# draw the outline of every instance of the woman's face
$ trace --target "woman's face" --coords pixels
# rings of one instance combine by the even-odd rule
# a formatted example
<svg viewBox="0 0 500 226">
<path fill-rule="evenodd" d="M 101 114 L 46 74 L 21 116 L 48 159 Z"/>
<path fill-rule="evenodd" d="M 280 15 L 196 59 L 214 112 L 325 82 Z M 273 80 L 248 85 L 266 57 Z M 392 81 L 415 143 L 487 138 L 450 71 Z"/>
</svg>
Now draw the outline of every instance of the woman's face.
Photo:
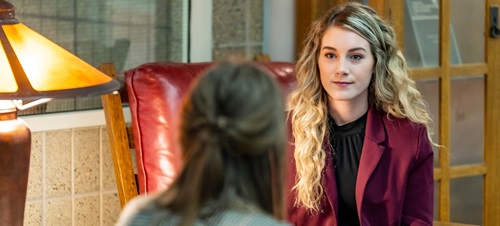
<svg viewBox="0 0 500 226">
<path fill-rule="evenodd" d="M 368 87 L 372 77 L 374 65 L 374 58 L 371 51 L 370 44 L 363 38 L 357 34 L 347 29 L 335 26 L 330 26 L 325 32 L 321 40 L 320 53 L 318 59 L 318 64 L 321 82 L 324 89 L 328 94 L 329 105 L 334 106 L 338 103 L 343 102 L 351 102 L 348 104 L 366 104 L 368 100 Z"/>
</svg>

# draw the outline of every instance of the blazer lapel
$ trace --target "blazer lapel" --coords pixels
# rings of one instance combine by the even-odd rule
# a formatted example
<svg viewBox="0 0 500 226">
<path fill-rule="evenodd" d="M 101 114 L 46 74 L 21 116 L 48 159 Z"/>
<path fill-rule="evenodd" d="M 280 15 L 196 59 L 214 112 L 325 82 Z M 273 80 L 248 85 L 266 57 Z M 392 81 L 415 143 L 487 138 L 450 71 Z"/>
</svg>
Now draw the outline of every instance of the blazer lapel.
<svg viewBox="0 0 500 226">
<path fill-rule="evenodd" d="M 383 115 L 373 108 L 370 108 L 368 112 L 366 127 L 365 131 L 365 135 L 357 177 L 355 193 L 357 208 L 360 219 L 361 219 L 361 206 L 367 183 L 375 169 L 380 161 L 383 154 L 385 150 L 385 146 L 383 144 L 386 138 L 385 128 L 383 122 Z"/>
</svg>

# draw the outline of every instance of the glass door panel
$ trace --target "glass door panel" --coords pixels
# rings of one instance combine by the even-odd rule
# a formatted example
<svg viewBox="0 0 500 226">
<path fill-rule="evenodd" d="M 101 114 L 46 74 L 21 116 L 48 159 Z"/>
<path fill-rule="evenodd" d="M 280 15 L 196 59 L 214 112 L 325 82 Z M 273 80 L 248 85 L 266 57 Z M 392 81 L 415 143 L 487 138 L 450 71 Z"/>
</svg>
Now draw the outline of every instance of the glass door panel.
<svg viewBox="0 0 500 226">
<path fill-rule="evenodd" d="M 450 133 L 450 151 L 450 165 L 455 165 L 479 163 L 483 163 L 484 155 L 484 112 L 485 105 L 484 100 L 485 93 L 484 80 L 484 76 L 469 76 L 467 77 L 453 78 L 451 81 L 451 90 Z"/>
<path fill-rule="evenodd" d="M 483 182 L 484 184 L 483 176 L 474 176 L 472 177 L 466 177 L 462 178 L 452 179 L 450 185 L 451 222 L 458 222 L 466 224 L 482 225 L 483 199 L 483 188 L 484 190 Z"/>
<path fill-rule="evenodd" d="M 484 36 L 485 20 L 484 16 L 485 0 L 450 0 L 450 20 L 452 25 L 450 32 L 450 48 L 451 54 L 457 53 L 457 61 L 451 61 L 452 65 L 468 64 L 473 63 L 481 63 L 485 61 L 485 41 Z"/>
<path fill-rule="evenodd" d="M 497 68 L 499 47 L 498 40 L 490 38 L 486 29 L 489 24 L 488 7 L 500 5 L 500 0 L 403 0 L 404 4 L 396 4 L 394 0 L 378 6 L 387 18 L 391 18 L 396 25 L 403 25 L 398 34 L 403 37 L 404 54 L 407 59 L 418 88 L 427 102 L 434 121 L 434 141 L 444 146 L 440 152 L 435 148 L 434 171 L 436 191 L 435 200 L 435 219 L 442 222 L 451 222 L 481 225 L 488 225 L 500 222 L 500 196 L 498 192 L 500 181 L 499 130 L 498 100 L 500 87 L 500 79 Z"/>
<path fill-rule="evenodd" d="M 439 1 L 433 0 L 405 0 L 404 27 L 404 53 L 407 59 L 409 67 L 433 67 L 438 66 L 439 62 Z"/>
</svg>

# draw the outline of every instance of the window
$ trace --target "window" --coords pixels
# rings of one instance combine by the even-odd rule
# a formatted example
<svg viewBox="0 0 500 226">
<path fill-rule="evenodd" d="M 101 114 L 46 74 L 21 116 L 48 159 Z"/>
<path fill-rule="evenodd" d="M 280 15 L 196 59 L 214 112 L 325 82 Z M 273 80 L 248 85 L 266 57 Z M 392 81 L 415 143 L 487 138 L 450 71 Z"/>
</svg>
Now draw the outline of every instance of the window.
<svg viewBox="0 0 500 226">
<path fill-rule="evenodd" d="M 118 74 L 126 70 L 147 62 L 160 61 L 169 61 L 186 62 L 188 58 L 188 0 L 145 0 L 141 1 L 121 0 L 48 0 L 33 1 L 29 0 L 9 0 L 16 8 L 16 16 L 20 22 L 40 33 L 95 67 L 102 63 L 114 63 Z M 20 112 L 20 115 L 38 114 L 69 111 L 102 108 L 100 97 L 78 97 L 76 98 L 55 100 L 45 104 Z"/>
</svg>

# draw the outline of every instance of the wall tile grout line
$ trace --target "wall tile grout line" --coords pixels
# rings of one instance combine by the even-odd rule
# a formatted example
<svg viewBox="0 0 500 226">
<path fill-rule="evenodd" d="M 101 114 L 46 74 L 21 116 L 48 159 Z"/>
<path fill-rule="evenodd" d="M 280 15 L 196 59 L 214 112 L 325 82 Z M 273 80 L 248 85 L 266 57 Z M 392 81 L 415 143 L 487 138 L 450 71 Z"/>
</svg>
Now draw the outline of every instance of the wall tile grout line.
<svg viewBox="0 0 500 226">
<path fill-rule="evenodd" d="M 83 198 L 94 197 L 100 195 L 100 194 L 105 195 L 112 195 L 116 194 L 116 190 L 104 190 L 100 192 L 99 191 L 82 193 L 76 193 L 72 196 L 61 196 L 49 197 L 37 199 L 33 199 L 27 200 L 26 204 L 38 203 L 36 202 L 47 201 L 61 201 L 75 199 L 79 199 Z"/>
<path fill-rule="evenodd" d="M 249 41 L 248 42 L 244 42 L 242 43 L 238 42 L 224 43 L 218 44 L 213 48 L 223 48 L 240 47 L 255 47 L 262 46 L 262 43 L 260 42 L 253 42 Z"/>
<path fill-rule="evenodd" d="M 42 152 L 42 186 L 41 209 L 42 207 L 41 214 L 41 225 L 44 226 L 46 225 L 46 206 L 47 208 L 46 199 L 47 184 L 46 173 L 46 165 L 47 167 L 46 160 L 46 132 L 42 132 L 41 150 Z"/>
<path fill-rule="evenodd" d="M 75 129 L 71 129 L 71 213 L 72 225 L 75 226 L 75 181 L 74 183 L 75 177 L 74 173 L 75 169 L 75 159 L 74 155 L 75 155 L 74 151 L 75 141 Z"/>
<path fill-rule="evenodd" d="M 100 182 L 99 189 L 99 201 L 100 221 L 100 225 L 103 226 L 103 212 L 104 214 L 103 207 L 104 209 L 103 200 L 103 193 L 102 195 L 103 187 L 103 128 L 104 127 L 100 126 L 98 131 L 99 135 L 99 178 Z"/>
<path fill-rule="evenodd" d="M 251 0 L 247 0 L 246 3 L 246 9 L 245 14 L 246 12 L 245 29 L 245 57 L 248 59 L 250 59 L 251 55 L 251 49 L 250 51 L 251 46 L 249 44 L 250 40 L 249 35 L 250 37 L 250 28 L 251 10 Z"/>
</svg>

